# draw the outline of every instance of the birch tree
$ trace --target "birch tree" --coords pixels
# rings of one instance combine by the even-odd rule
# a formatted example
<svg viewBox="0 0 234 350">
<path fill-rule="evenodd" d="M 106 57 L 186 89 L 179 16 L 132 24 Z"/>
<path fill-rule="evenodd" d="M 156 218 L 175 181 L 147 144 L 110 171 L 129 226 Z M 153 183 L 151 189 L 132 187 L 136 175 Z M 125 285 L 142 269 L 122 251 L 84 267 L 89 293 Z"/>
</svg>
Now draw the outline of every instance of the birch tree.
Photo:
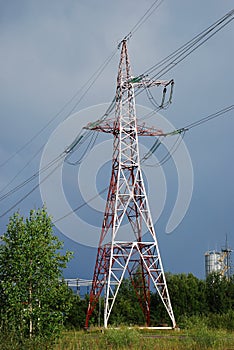
<svg viewBox="0 0 234 350">
<path fill-rule="evenodd" d="M 71 252 L 60 253 L 63 246 L 62 242 L 54 235 L 52 221 L 44 208 L 36 210 L 31 210 L 28 218 L 25 219 L 17 213 L 10 218 L 6 233 L 2 237 L 2 243 L 0 247 L 0 315 L 2 331 L 12 332 L 20 337 L 49 336 L 55 335 L 61 329 L 64 318 L 70 307 L 71 293 L 67 286 L 62 280 L 62 271 L 66 266 L 71 257 Z"/>
</svg>

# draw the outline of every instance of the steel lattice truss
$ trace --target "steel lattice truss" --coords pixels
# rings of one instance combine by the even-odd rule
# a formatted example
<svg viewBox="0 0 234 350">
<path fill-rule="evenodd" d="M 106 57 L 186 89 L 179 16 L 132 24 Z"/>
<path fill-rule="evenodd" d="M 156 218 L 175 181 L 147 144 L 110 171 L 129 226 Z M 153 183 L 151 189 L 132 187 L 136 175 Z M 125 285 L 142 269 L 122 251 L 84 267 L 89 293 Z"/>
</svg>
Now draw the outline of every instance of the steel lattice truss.
<svg viewBox="0 0 234 350">
<path fill-rule="evenodd" d="M 134 87 L 141 86 L 143 82 L 131 76 L 126 40 L 123 39 L 117 81 L 115 119 L 111 121 L 102 121 L 87 125 L 86 129 L 112 133 L 114 137 L 112 164 L 112 170 L 104 217 L 94 273 L 89 305 L 86 318 L 86 328 L 103 289 L 105 293 L 104 327 L 107 327 L 108 321 L 123 278 L 127 273 L 130 278 L 146 319 L 146 325 L 150 325 L 150 289 L 151 285 L 155 287 L 170 317 L 173 327 L 175 327 L 175 321 L 167 287 L 155 232 L 151 216 L 140 163 L 138 136 L 158 136 L 163 134 L 161 130 L 137 125 L 135 106 Z M 120 238 L 120 228 L 127 220 L 130 224 L 133 238 L 129 241 Z M 155 81 L 148 84 L 166 86 L 173 81 Z M 144 241 L 143 232 L 148 232 L 147 241 Z"/>
</svg>

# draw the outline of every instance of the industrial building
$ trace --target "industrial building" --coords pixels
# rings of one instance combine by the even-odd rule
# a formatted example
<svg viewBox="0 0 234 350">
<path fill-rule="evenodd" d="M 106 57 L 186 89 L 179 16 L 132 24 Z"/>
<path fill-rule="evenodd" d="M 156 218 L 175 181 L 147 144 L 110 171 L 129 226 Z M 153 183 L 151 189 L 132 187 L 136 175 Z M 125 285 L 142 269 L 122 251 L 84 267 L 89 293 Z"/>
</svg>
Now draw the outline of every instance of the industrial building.
<svg viewBox="0 0 234 350">
<path fill-rule="evenodd" d="M 207 279 L 207 276 L 211 273 L 218 273 L 222 276 L 225 276 L 229 278 L 231 275 L 231 254 L 232 250 L 226 245 L 226 247 L 222 249 L 221 250 L 221 251 L 214 250 L 210 250 L 205 253 L 205 276 Z"/>
</svg>

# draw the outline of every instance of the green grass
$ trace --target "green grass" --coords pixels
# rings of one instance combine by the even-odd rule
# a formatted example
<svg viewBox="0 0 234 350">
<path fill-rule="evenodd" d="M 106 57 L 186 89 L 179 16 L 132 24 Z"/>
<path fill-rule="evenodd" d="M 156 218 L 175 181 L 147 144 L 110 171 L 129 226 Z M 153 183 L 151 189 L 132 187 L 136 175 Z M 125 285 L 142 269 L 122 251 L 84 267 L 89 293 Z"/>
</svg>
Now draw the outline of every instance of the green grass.
<svg viewBox="0 0 234 350">
<path fill-rule="evenodd" d="M 185 350 L 189 349 L 194 350 L 210 349 L 229 350 L 234 349 L 234 332 L 225 330 L 215 329 L 208 329 L 207 326 L 194 324 L 192 328 L 178 331 L 176 330 L 141 330 L 136 327 L 130 329 L 127 327 L 117 328 L 108 328 L 106 331 L 98 328 L 93 328 L 88 331 L 65 331 L 59 339 L 52 343 L 41 339 L 25 339 L 20 341 L 9 335 L 5 335 L 0 334 L 0 350 L 63 350 L 149 350 Z"/>
<path fill-rule="evenodd" d="M 234 349 L 234 333 L 222 330 L 209 330 L 205 328 L 179 331 L 159 331 L 155 330 L 151 331 L 147 330 L 130 329 L 125 327 L 126 328 L 114 329 L 108 329 L 103 331 L 96 329 L 91 330 L 90 332 L 76 331 L 65 332 L 62 337 L 53 348 L 55 350 L 92 350 L 103 350 L 109 349 L 113 350 L 118 349 L 125 350 L 129 349 L 134 350 L 171 350 L 182 350 L 189 349 L 193 350 L 208 349 L 212 349 L 229 350 Z"/>
</svg>

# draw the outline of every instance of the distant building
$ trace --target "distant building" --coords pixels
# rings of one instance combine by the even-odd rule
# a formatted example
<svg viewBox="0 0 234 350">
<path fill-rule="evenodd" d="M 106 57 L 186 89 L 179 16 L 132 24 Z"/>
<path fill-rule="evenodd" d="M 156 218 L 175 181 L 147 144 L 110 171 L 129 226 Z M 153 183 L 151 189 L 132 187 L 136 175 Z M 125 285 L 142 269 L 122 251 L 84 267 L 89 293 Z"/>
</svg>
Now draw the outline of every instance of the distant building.
<svg viewBox="0 0 234 350">
<path fill-rule="evenodd" d="M 205 274 L 206 278 L 210 273 L 218 273 L 222 276 L 225 276 L 230 277 L 231 271 L 231 263 L 230 259 L 232 250 L 226 247 L 220 251 L 212 250 L 206 252 L 205 255 Z"/>
<path fill-rule="evenodd" d="M 212 251 L 207 251 L 205 254 L 205 276 L 207 277 L 209 274 L 214 272 L 219 273 L 222 271 L 221 257 L 221 253 L 214 250 Z"/>
</svg>

